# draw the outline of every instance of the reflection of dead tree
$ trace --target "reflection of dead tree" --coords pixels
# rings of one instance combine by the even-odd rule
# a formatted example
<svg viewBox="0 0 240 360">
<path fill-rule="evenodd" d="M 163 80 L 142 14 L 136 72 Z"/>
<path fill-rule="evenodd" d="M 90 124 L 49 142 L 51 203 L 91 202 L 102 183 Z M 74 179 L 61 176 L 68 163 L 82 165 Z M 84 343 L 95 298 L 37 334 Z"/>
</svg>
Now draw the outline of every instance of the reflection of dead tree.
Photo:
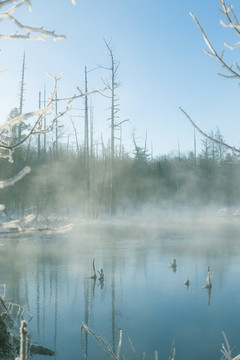
<svg viewBox="0 0 240 360">
<path fill-rule="evenodd" d="M 99 284 L 102 290 L 104 286 L 104 273 L 102 268 L 101 271 L 98 271 L 99 275 L 98 282 L 99 280 L 99 282 L 98 286 Z"/>
<path fill-rule="evenodd" d="M 93 275 L 89 277 L 89 279 L 93 279 L 94 280 L 93 291 L 93 295 L 94 293 L 97 277 L 97 275 L 95 267 L 95 259 L 93 259 L 93 264 L 92 262 L 93 270 Z M 102 289 L 104 285 L 104 273 L 102 267 L 100 271 L 98 270 L 99 277 L 98 278 L 99 284 L 97 285 L 100 285 Z"/>
</svg>

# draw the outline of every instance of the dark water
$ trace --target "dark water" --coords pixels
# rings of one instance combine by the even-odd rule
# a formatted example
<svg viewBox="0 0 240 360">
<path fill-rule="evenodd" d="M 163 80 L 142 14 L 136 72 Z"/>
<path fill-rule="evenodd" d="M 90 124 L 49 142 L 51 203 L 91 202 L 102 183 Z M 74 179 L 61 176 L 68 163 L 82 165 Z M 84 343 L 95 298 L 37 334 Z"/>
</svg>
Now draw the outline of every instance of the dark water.
<svg viewBox="0 0 240 360">
<path fill-rule="evenodd" d="M 0 283 L 5 283 L 7 288 L 6 297 L 26 307 L 31 311 L 33 318 L 28 326 L 32 342 L 41 344 L 56 351 L 55 360 L 84 359 L 83 350 L 88 359 L 105 359 L 110 358 L 98 345 L 93 337 L 84 333 L 81 341 L 81 326 L 84 321 L 92 330 L 105 336 L 116 353 L 120 328 L 123 332 L 122 353 L 126 359 L 137 359 L 129 343 L 130 338 L 140 358 L 145 351 L 147 359 L 154 359 L 154 352 L 158 351 L 159 359 L 169 359 L 173 340 L 176 348 L 176 359 L 212 360 L 221 358 L 220 348 L 223 341 L 222 330 L 226 333 L 235 357 L 240 351 L 240 233 L 238 224 L 224 224 L 220 218 L 217 224 L 217 231 L 209 227 L 205 228 L 203 223 L 173 227 L 170 222 L 164 228 L 155 224 L 144 225 L 140 223 L 134 225 L 118 222 L 112 224 L 104 223 L 90 223 L 78 227 L 73 234 L 66 234 L 62 236 L 35 237 L 19 241 L 7 239 L 0 248 Z M 92 265 L 93 257 L 97 269 L 104 269 L 105 279 L 103 284 L 88 278 L 93 274 Z M 207 266 L 210 266 L 213 286 L 210 293 L 201 287 L 206 283 Z M 168 266 L 174 257 L 177 264 L 176 271 Z M 183 284 L 187 276 L 190 281 L 189 289 Z M 34 359 L 46 359 L 42 355 Z"/>
</svg>

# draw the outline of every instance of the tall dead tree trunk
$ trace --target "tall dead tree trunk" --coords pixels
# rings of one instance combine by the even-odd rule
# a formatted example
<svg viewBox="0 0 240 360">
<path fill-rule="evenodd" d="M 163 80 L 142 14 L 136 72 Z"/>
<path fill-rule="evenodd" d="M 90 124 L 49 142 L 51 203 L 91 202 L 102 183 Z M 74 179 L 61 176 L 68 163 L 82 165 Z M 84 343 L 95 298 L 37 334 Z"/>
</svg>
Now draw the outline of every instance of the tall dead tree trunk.
<svg viewBox="0 0 240 360">
<path fill-rule="evenodd" d="M 119 107 L 118 109 L 119 104 L 117 103 L 119 99 L 118 99 L 116 94 L 116 90 L 119 86 L 119 83 L 117 81 L 118 74 L 119 62 L 115 60 L 113 50 L 110 45 L 110 43 L 104 42 L 108 50 L 110 58 L 110 67 L 104 69 L 109 70 L 111 74 L 111 78 L 110 82 L 108 81 L 104 81 L 105 85 L 110 92 L 111 105 L 110 108 L 110 118 L 107 120 L 110 120 L 111 136 L 111 182 L 110 186 L 111 190 L 110 196 L 111 194 L 111 215 L 115 215 L 117 206 L 116 205 L 116 185 L 115 162 L 115 130 L 122 124 L 117 122 L 117 118 L 119 118 L 117 114 L 119 111 Z"/>
<path fill-rule="evenodd" d="M 25 76 L 25 68 L 26 70 L 25 61 L 25 51 L 23 55 L 22 69 L 20 85 L 19 104 L 19 114 L 20 116 L 23 112 L 24 94 L 25 89 L 24 88 L 25 82 L 24 84 Z M 16 206 L 17 210 L 17 215 L 19 218 L 20 214 L 20 208 L 22 217 L 24 214 L 24 202 L 25 200 L 21 193 L 20 195 L 17 195 L 17 202 Z M 20 155 L 19 151 L 21 147 L 19 148 L 18 148 L 16 152 L 15 169 L 16 173 L 18 173 L 20 169 L 21 165 L 19 164 L 20 160 Z M 20 142 L 22 137 L 22 129 L 23 123 L 20 122 L 18 126 L 18 142 Z"/>
<path fill-rule="evenodd" d="M 40 140 L 40 134 L 38 134 L 38 160 L 40 157 L 40 145 L 41 147 Z M 39 109 L 41 109 L 41 92 L 39 92 Z M 41 125 L 39 122 L 39 126 L 38 130 L 41 130 Z"/>
<path fill-rule="evenodd" d="M 57 116 L 58 112 L 57 103 L 57 91 L 55 95 L 55 100 L 56 104 L 55 105 L 55 114 L 56 118 L 55 125 L 56 126 L 55 133 L 55 156 L 57 160 L 58 156 L 58 121 Z"/>
<path fill-rule="evenodd" d="M 44 155 L 44 159 L 46 156 L 46 132 L 44 132 L 44 151 L 43 149 Z M 44 108 L 46 105 L 46 88 L 44 84 Z M 46 130 L 46 116 L 44 116 L 44 130 Z"/>
<path fill-rule="evenodd" d="M 19 96 L 20 100 L 19 107 L 19 114 L 21 115 L 23 112 L 24 93 L 25 89 L 24 88 L 25 82 L 24 84 L 25 72 L 26 67 L 25 64 L 25 53 L 24 51 L 23 57 L 22 70 L 20 86 L 20 92 Z M 22 124 L 20 122 L 18 129 L 18 141 L 21 141 Z"/>
<path fill-rule="evenodd" d="M 88 109 L 88 95 L 87 97 L 88 89 L 87 70 L 86 65 L 85 67 L 85 113 L 85 117 L 84 136 L 84 162 L 86 178 L 86 182 L 87 200 L 87 214 L 89 217 L 90 213 L 90 178 L 89 159 L 89 128 Z"/>
</svg>

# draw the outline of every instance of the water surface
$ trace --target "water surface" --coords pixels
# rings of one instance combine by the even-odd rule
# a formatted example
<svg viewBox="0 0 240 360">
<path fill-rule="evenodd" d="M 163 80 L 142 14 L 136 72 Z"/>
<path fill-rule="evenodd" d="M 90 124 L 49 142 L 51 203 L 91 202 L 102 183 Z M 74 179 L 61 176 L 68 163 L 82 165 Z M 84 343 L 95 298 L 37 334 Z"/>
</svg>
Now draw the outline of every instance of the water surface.
<svg viewBox="0 0 240 360">
<path fill-rule="evenodd" d="M 154 352 L 158 351 L 160 359 L 169 359 L 173 340 L 176 348 L 176 359 L 212 360 L 221 358 L 220 350 L 223 339 L 221 331 L 225 332 L 233 349 L 233 355 L 240 353 L 240 248 L 238 221 L 227 223 L 221 219 L 217 219 L 217 229 L 200 223 L 191 224 L 180 222 L 176 226 L 169 222 L 164 227 L 154 223 L 144 224 L 140 222 L 133 224 L 123 221 L 111 223 L 105 222 L 91 222 L 79 225 L 73 233 L 62 236 L 34 237 L 18 240 L 4 239 L 0 248 L 0 282 L 6 284 L 7 290 L 6 297 L 24 306 L 31 311 L 33 318 L 29 324 L 32 342 L 41 344 L 56 351 L 55 360 L 84 359 L 84 355 L 90 359 L 105 359 L 109 358 L 91 335 L 84 334 L 81 342 L 81 326 L 84 321 L 92 330 L 106 337 L 116 353 L 120 328 L 123 332 L 123 340 L 122 353 L 127 360 L 137 358 L 130 344 L 129 337 L 140 357 L 144 351 L 147 359 L 154 359 Z M 103 269 L 105 276 L 104 284 L 89 278 L 93 273 L 92 263 L 94 258 L 97 270 Z M 208 265 L 210 268 L 213 286 L 211 291 L 202 288 L 206 281 Z M 168 266 L 175 257 L 177 265 L 176 270 Z M 183 284 L 187 276 L 191 283 L 188 288 Z M 34 359 L 45 359 L 42 355 Z"/>
</svg>

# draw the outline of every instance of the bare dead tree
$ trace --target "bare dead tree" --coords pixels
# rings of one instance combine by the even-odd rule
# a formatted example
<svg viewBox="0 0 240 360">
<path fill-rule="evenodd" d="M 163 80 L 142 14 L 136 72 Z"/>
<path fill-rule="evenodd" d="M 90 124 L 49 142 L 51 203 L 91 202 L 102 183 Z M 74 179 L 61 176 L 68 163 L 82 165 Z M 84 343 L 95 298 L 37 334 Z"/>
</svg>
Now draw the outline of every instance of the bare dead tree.
<svg viewBox="0 0 240 360">
<path fill-rule="evenodd" d="M 207 36 L 204 30 L 200 24 L 195 14 L 191 12 L 190 14 L 196 24 L 202 35 L 206 45 L 207 45 L 207 49 L 204 49 L 204 52 L 218 61 L 226 72 L 225 74 L 220 73 L 218 74 L 228 79 L 240 79 L 240 67 L 237 61 L 234 63 L 229 63 L 224 60 L 224 49 L 220 54 L 215 48 Z M 234 10 L 233 5 L 226 5 L 226 0 L 219 0 L 221 7 L 222 8 L 217 10 L 224 16 L 224 20 L 220 20 L 220 24 L 226 28 L 232 28 L 236 35 L 240 37 L 240 24 L 237 16 Z M 199 128 L 196 124 L 190 117 L 186 111 L 179 107 L 179 108 L 188 119 L 195 129 L 203 136 L 209 140 L 232 151 L 236 155 L 240 156 L 240 150 L 228 144 L 213 138 Z M 224 45 L 228 48 L 232 50 L 240 46 L 240 41 L 231 45 L 226 43 Z"/>
<path fill-rule="evenodd" d="M 86 95 L 84 101 L 85 112 L 84 117 L 84 164 L 86 176 L 86 182 L 87 202 L 87 211 L 88 217 L 90 214 L 90 174 L 89 153 L 89 118 L 88 113 L 89 115 L 88 100 L 88 96 Z M 88 89 L 88 88 L 87 67 L 85 65 L 85 92 L 87 95 Z"/>
<path fill-rule="evenodd" d="M 116 139 L 120 140 L 120 138 L 116 136 L 116 131 L 121 129 L 121 125 L 129 119 L 119 121 L 119 99 L 117 95 L 116 91 L 120 84 L 118 80 L 118 71 L 120 62 L 115 59 L 113 47 L 111 46 L 111 42 L 108 42 L 104 39 L 105 44 L 107 48 L 110 59 L 110 66 L 108 67 L 100 66 L 104 69 L 110 72 L 110 81 L 106 80 L 102 80 L 106 88 L 110 93 L 110 95 L 102 95 L 109 98 L 111 102 L 110 109 L 110 117 L 107 119 L 110 121 L 111 137 L 111 198 L 111 215 L 114 215 L 116 212 L 116 187 L 115 164 L 115 141 Z"/>
<path fill-rule="evenodd" d="M 107 119 L 110 120 L 111 138 L 111 185 L 110 183 L 111 189 L 111 215 L 114 215 L 116 212 L 116 199 L 115 176 L 115 168 L 114 164 L 115 160 L 115 138 L 116 120 L 118 116 L 117 114 L 119 110 L 118 105 L 119 107 L 118 100 L 119 100 L 117 96 L 116 91 L 120 84 L 117 80 L 119 64 L 119 62 L 115 60 L 113 48 L 109 42 L 108 44 L 104 38 L 104 41 L 108 51 L 110 59 L 110 66 L 104 68 L 110 72 L 110 81 L 106 80 L 103 80 L 104 84 L 109 91 L 111 95 L 107 97 L 109 97 L 111 102 L 110 109 L 110 117 Z"/>
<path fill-rule="evenodd" d="M 68 105 L 74 100 L 84 96 L 85 98 L 89 95 L 100 90 L 94 90 L 89 93 L 84 93 L 78 88 L 79 94 L 75 94 L 69 97 L 61 98 L 57 98 L 57 83 L 61 78 L 63 76 L 57 77 L 47 73 L 47 75 L 53 80 L 53 87 L 47 102 L 44 107 L 27 113 L 22 113 L 22 101 L 20 101 L 20 114 L 14 117 L 9 119 L 0 126 L 0 157 L 4 158 L 13 163 L 13 154 L 14 150 L 24 143 L 33 135 L 45 134 L 55 128 L 57 133 L 58 119 L 72 108 Z M 16 28 L 15 32 L 11 34 L 0 34 L 0 39 L 16 39 L 39 40 L 44 40 L 48 37 L 51 37 L 55 40 L 64 39 L 65 35 L 58 35 L 53 31 L 46 30 L 42 27 L 35 27 L 22 24 L 20 20 L 16 18 L 17 11 L 22 7 L 25 6 L 32 12 L 32 5 L 30 0 L 0 0 L 0 21 L 8 20 L 13 23 Z M 25 167 L 24 169 L 19 171 L 13 178 L 2 181 L 1 185 L 2 189 L 6 186 L 13 185 L 31 171 L 29 167 Z M 19 126 L 25 122 L 23 133 L 13 143 L 13 129 L 15 126 Z M 68 102 L 64 110 L 60 112 L 57 111 L 57 105 L 59 101 L 64 102 Z M 22 81 L 22 86 L 24 80 L 25 58 L 24 56 L 23 64 Z M 46 118 L 50 119 L 49 124 L 45 125 Z M 76 4 L 76 0 L 71 0 L 72 4 Z M 4 205 L 0 205 L 0 209 L 4 210 Z M 7 69 L 2 69 L 0 73 L 2 73 Z M 44 129 L 42 126 L 42 121 L 44 121 Z M 23 89 L 21 89 L 21 94 L 23 94 Z"/>
</svg>

